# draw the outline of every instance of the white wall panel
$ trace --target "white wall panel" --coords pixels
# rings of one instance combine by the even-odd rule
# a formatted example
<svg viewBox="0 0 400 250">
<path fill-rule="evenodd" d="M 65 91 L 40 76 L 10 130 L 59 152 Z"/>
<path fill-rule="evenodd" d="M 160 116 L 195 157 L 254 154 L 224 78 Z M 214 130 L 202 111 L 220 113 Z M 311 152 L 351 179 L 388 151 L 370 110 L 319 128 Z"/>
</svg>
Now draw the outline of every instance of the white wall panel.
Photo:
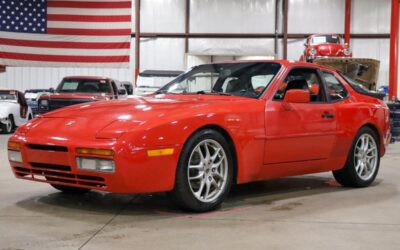
<svg viewBox="0 0 400 250">
<path fill-rule="evenodd" d="M 144 39 L 144 37 L 141 41 L 141 64 L 140 69 L 141 71 L 148 70 L 185 70 L 185 59 L 184 46 L 185 40 L 177 38 L 154 38 Z"/>
<path fill-rule="evenodd" d="M 344 33 L 344 24 L 345 0 L 289 0 L 289 14 L 288 29 L 289 33 Z"/>
<path fill-rule="evenodd" d="M 191 21 L 190 30 L 194 33 L 262 33 L 274 33 L 275 0 L 191 0 Z"/>
<path fill-rule="evenodd" d="M 351 33 L 389 33 L 390 31 L 391 2 L 391 0 L 352 0 L 352 6 L 351 29 Z"/>
<path fill-rule="evenodd" d="M 366 58 L 371 58 L 375 59 L 380 60 L 380 70 L 379 74 L 378 85 L 388 85 L 389 60 L 389 39 L 352 39 L 351 41 L 353 53 L 353 57 Z"/>
<path fill-rule="evenodd" d="M 159 32 L 163 33 L 168 32 L 176 32 L 176 33 L 185 31 L 185 0 L 145 0 L 141 2 L 141 32 Z"/>
<path fill-rule="evenodd" d="M 189 53 L 199 55 L 260 55 L 269 56 L 274 55 L 274 39 L 190 39 Z"/>
</svg>

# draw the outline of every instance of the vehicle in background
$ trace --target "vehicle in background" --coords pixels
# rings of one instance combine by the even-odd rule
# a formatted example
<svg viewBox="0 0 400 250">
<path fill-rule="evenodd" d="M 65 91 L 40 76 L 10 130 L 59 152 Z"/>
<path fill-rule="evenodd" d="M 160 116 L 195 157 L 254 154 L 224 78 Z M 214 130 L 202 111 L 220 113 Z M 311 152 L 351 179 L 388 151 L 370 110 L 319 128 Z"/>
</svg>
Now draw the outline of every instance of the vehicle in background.
<svg viewBox="0 0 400 250">
<path fill-rule="evenodd" d="M 26 99 L 28 105 L 31 109 L 34 117 L 38 114 L 38 101 L 40 96 L 44 94 L 49 94 L 55 91 L 52 89 L 29 89 L 24 92 L 24 95 Z"/>
<path fill-rule="evenodd" d="M 38 113 L 41 114 L 61 108 L 72 105 L 103 100 L 122 99 L 127 98 L 127 93 L 125 88 L 121 87 L 119 81 L 112 79 L 103 77 L 83 76 L 70 76 L 63 79 L 57 88 L 54 93 L 40 96 L 38 103 Z"/>
<path fill-rule="evenodd" d="M 352 57 L 352 53 L 348 45 L 344 41 L 341 35 L 335 34 L 315 34 L 308 37 L 304 46 L 306 47 L 303 53 L 300 58 L 300 61 L 304 61 L 311 62 L 318 58 L 341 57 L 350 58 Z"/>
<path fill-rule="evenodd" d="M 0 127 L 1 133 L 10 134 L 15 128 L 25 124 L 29 120 L 33 118 L 32 110 L 28 105 L 24 96 L 21 92 L 14 90 L 0 90 Z"/>
<path fill-rule="evenodd" d="M 127 92 L 127 95 L 133 95 L 134 89 L 133 84 L 131 82 L 127 81 L 122 81 L 120 86 L 125 88 Z"/>
<path fill-rule="evenodd" d="M 331 171 L 338 182 L 346 187 L 366 187 L 372 184 L 378 173 L 381 158 L 384 154 L 390 140 L 389 110 L 384 102 L 369 95 L 368 91 L 359 88 L 346 76 L 332 68 L 310 63 L 278 61 L 248 61 L 199 65 L 179 76 L 152 95 L 127 100 L 78 105 L 43 115 L 17 130 L 8 145 L 8 153 L 11 166 L 16 178 L 47 183 L 65 193 L 84 193 L 92 189 L 117 193 L 149 193 L 166 191 L 177 204 L 184 209 L 199 212 L 215 209 L 227 198 L 231 185 L 289 176 Z"/>
<path fill-rule="evenodd" d="M 146 70 L 142 72 L 141 72 L 137 80 L 136 87 L 134 93 L 134 95 L 142 96 L 154 93 L 156 91 L 167 83 L 169 82 L 179 75 L 185 72 L 183 71 L 178 71 L 156 70 Z"/>
</svg>

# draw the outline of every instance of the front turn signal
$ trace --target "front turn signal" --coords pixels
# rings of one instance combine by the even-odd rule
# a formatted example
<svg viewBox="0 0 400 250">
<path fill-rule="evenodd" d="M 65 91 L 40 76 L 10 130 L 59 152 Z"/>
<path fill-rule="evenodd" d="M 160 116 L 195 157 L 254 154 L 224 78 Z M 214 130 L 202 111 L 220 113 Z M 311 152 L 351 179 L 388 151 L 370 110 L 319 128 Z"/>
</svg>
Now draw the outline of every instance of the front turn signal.
<svg viewBox="0 0 400 250">
<path fill-rule="evenodd" d="M 8 144 L 8 149 L 11 150 L 20 151 L 21 147 L 21 144 L 17 142 L 9 141 Z"/>
<path fill-rule="evenodd" d="M 99 149 L 81 148 L 77 148 L 76 151 L 78 154 L 87 155 L 104 156 L 114 156 L 114 152 L 113 150 L 105 149 Z"/>
<path fill-rule="evenodd" d="M 172 148 L 164 148 L 166 149 L 162 149 L 148 150 L 147 153 L 148 157 L 165 156 L 172 155 L 174 153 L 174 149 Z"/>
</svg>

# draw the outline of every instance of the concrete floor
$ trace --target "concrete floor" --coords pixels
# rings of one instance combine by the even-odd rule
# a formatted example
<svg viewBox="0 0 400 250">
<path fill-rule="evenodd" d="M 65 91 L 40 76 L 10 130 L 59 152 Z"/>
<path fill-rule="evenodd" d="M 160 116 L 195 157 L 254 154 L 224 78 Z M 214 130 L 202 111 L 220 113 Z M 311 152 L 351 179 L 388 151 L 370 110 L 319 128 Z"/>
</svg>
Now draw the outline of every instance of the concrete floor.
<svg viewBox="0 0 400 250">
<path fill-rule="evenodd" d="M 189 214 L 181 212 L 171 205 L 163 194 L 149 195 L 119 195 L 96 192 L 91 192 L 82 196 L 68 196 L 57 192 L 48 185 L 15 179 L 8 165 L 6 154 L 7 136 L 0 136 L 0 249 L 246 249 L 400 249 L 400 143 L 391 146 L 386 156 L 382 159 L 381 170 L 377 180 L 373 186 L 363 189 L 349 189 L 338 186 L 329 173 L 296 177 L 239 186 L 235 187 L 230 196 L 219 211 L 203 214 Z"/>
</svg>

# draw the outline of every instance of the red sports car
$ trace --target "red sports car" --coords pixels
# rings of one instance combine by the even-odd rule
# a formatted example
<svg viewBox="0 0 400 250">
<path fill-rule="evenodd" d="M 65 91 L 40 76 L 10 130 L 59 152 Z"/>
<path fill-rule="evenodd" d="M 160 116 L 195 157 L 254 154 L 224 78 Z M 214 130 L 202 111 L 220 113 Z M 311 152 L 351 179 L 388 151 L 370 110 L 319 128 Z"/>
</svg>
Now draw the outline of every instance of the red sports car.
<svg viewBox="0 0 400 250">
<path fill-rule="evenodd" d="M 181 75 L 152 95 L 130 100 L 117 100 L 80 104 L 48 113 L 19 128 L 9 141 L 8 152 L 12 169 L 17 178 L 49 183 L 57 189 L 67 193 L 82 193 L 92 189 L 120 193 L 142 193 L 167 191 L 176 203 L 185 209 L 193 211 L 206 211 L 216 208 L 227 196 L 232 185 L 287 176 L 332 171 L 337 181 L 345 186 L 362 187 L 370 185 L 377 175 L 380 161 L 390 140 L 389 123 L 389 111 L 385 103 L 378 99 L 369 96 L 369 92 L 356 83 L 330 68 L 307 63 L 283 61 L 249 61 L 200 65 Z"/>
<path fill-rule="evenodd" d="M 348 58 L 352 57 L 352 53 L 348 45 L 344 41 L 344 40 L 340 35 L 336 34 L 319 34 L 308 37 L 306 43 L 303 45 L 306 47 L 303 54 L 300 58 L 300 61 L 304 61 L 311 62 L 318 58 L 337 57 L 348 57 Z"/>
</svg>

